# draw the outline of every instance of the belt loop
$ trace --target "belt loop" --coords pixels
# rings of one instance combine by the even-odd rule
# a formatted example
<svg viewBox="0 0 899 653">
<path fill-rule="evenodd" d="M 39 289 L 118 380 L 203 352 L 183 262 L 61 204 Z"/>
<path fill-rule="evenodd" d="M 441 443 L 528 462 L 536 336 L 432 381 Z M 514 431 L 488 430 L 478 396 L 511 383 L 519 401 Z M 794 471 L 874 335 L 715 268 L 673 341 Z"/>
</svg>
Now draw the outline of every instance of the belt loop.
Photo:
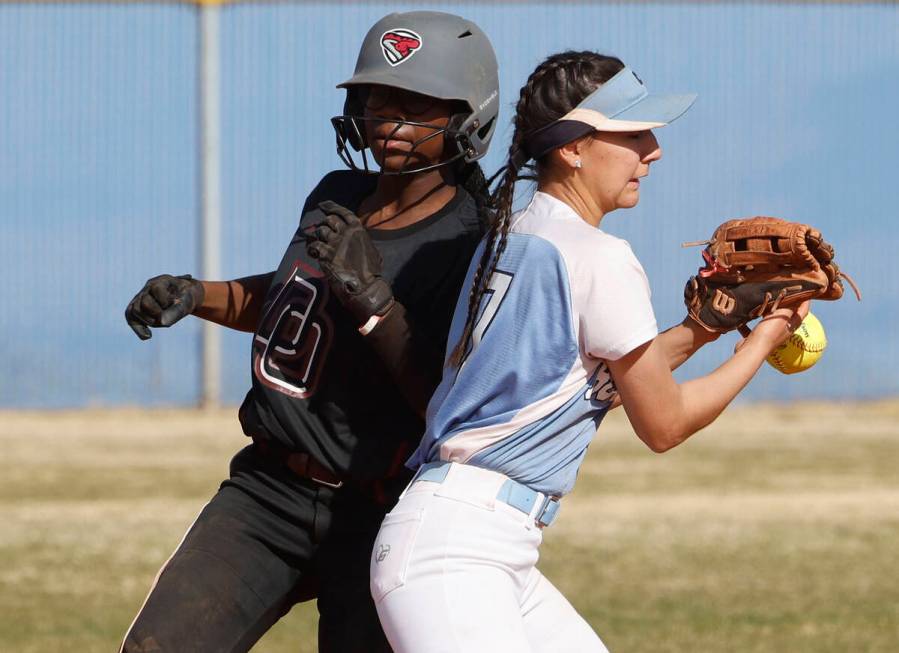
<svg viewBox="0 0 899 653">
<path fill-rule="evenodd" d="M 535 521 L 540 529 L 550 526 L 554 521 L 557 515 L 561 505 L 557 498 L 550 496 L 545 496 L 543 501 L 535 516 Z"/>
<path fill-rule="evenodd" d="M 287 461 L 288 467 L 298 475 L 305 478 L 311 478 L 309 471 L 310 456 L 306 455 L 296 455 L 290 451 L 287 455 Z"/>
</svg>

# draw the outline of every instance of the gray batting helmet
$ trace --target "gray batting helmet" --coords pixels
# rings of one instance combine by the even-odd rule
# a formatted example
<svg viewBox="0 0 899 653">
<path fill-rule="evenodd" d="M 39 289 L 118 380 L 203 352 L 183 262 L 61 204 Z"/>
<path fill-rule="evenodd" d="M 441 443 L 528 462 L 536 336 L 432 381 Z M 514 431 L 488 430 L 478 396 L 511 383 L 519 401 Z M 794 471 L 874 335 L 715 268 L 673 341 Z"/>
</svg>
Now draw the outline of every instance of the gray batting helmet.
<svg viewBox="0 0 899 653">
<path fill-rule="evenodd" d="M 357 125 L 363 111 L 353 88 L 362 85 L 380 85 L 393 87 L 440 99 L 466 103 L 469 111 L 458 116 L 443 130 L 448 143 L 455 145 L 456 150 L 445 164 L 461 158 L 466 162 L 476 161 L 486 153 L 495 129 L 499 106 L 498 66 L 494 51 L 486 35 L 476 24 L 456 15 L 429 10 L 391 14 L 378 21 L 364 38 L 353 76 L 337 86 L 348 90 L 344 114 L 331 119 L 338 137 L 338 153 L 352 167 L 356 167 L 346 147 L 347 141 L 357 150 L 364 148 L 364 131 Z"/>
</svg>

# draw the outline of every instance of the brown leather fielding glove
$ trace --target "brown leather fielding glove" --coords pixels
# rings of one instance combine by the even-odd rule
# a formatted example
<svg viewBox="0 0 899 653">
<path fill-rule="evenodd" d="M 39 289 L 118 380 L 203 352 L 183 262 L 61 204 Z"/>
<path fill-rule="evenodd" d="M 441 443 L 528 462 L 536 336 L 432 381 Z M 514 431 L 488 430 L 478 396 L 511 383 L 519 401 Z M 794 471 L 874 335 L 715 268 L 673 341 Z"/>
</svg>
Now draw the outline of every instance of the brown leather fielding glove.
<svg viewBox="0 0 899 653">
<path fill-rule="evenodd" d="M 683 296 L 690 316 L 709 331 L 723 333 L 739 328 L 754 319 L 771 313 L 779 307 L 795 306 L 808 299 L 836 300 L 843 296 L 842 277 L 848 281 L 860 301 L 861 296 L 854 282 L 840 270 L 834 260 L 834 248 L 824 241 L 819 231 L 808 225 L 775 218 L 762 216 L 728 221 L 718 227 L 710 240 L 684 244 L 684 246 L 707 245 L 702 253 L 705 264 L 686 284 Z"/>
</svg>

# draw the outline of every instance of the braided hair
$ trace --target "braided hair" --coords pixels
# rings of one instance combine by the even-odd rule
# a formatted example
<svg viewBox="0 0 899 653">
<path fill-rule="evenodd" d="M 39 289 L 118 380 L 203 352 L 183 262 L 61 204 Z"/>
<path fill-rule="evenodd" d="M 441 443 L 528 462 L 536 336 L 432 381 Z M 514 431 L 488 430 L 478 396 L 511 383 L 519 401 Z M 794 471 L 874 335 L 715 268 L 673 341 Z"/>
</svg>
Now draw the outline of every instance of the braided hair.
<svg viewBox="0 0 899 653">
<path fill-rule="evenodd" d="M 492 223 L 492 202 L 488 182 L 481 167 L 477 161 L 470 163 L 461 163 L 456 170 L 457 183 L 471 195 L 475 202 L 478 217 L 484 231 L 488 230 Z"/>
<path fill-rule="evenodd" d="M 567 51 L 552 55 L 537 66 L 521 89 L 514 119 L 514 131 L 506 162 L 498 172 L 500 180 L 491 197 L 490 223 L 485 246 L 477 267 L 469 293 L 467 317 L 461 337 L 448 358 L 448 365 L 458 367 L 464 358 L 472 336 L 480 303 L 489 281 L 506 246 L 510 229 L 515 183 L 520 178 L 519 173 L 526 155 L 522 156 L 526 137 L 536 130 L 557 120 L 569 112 L 598 87 L 610 79 L 624 67 L 623 62 L 617 58 L 589 51 Z M 538 178 L 541 170 L 546 166 L 548 154 L 533 165 Z"/>
</svg>

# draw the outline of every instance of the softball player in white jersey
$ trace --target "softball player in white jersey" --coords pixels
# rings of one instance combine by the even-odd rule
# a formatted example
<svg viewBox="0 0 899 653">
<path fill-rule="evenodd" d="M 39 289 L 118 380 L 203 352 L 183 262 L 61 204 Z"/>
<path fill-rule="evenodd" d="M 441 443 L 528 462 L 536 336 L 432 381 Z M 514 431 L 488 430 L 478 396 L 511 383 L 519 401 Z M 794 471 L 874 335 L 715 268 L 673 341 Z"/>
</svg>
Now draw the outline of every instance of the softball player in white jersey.
<svg viewBox="0 0 899 653">
<path fill-rule="evenodd" d="M 384 629 L 396 653 L 605 652 L 606 648 L 588 624 L 536 568 L 543 527 L 550 525 L 558 512 L 560 498 L 571 490 L 586 449 L 605 413 L 621 401 L 638 436 L 654 451 L 667 451 L 713 420 L 757 371 L 765 357 L 797 327 L 808 307 L 784 310 L 761 322 L 730 360 L 709 375 L 678 386 L 670 372 L 714 337 L 689 319 L 659 335 L 646 276 L 627 243 L 599 230 L 601 218 L 613 209 L 633 207 L 638 202 L 640 181 L 662 154 L 651 129 L 665 125 L 688 109 L 696 96 L 649 95 L 641 80 L 617 59 L 590 52 L 565 52 L 549 58 L 534 71 L 520 93 L 509 160 L 497 191 L 495 223 L 471 264 L 465 293 L 457 305 L 449 341 L 456 344 L 448 356 L 443 381 L 429 404 L 426 434 L 409 463 L 420 471 L 382 525 L 371 558 L 371 589 Z M 534 158 L 538 190 L 525 210 L 511 216 L 512 193 L 521 166 Z"/>
</svg>

